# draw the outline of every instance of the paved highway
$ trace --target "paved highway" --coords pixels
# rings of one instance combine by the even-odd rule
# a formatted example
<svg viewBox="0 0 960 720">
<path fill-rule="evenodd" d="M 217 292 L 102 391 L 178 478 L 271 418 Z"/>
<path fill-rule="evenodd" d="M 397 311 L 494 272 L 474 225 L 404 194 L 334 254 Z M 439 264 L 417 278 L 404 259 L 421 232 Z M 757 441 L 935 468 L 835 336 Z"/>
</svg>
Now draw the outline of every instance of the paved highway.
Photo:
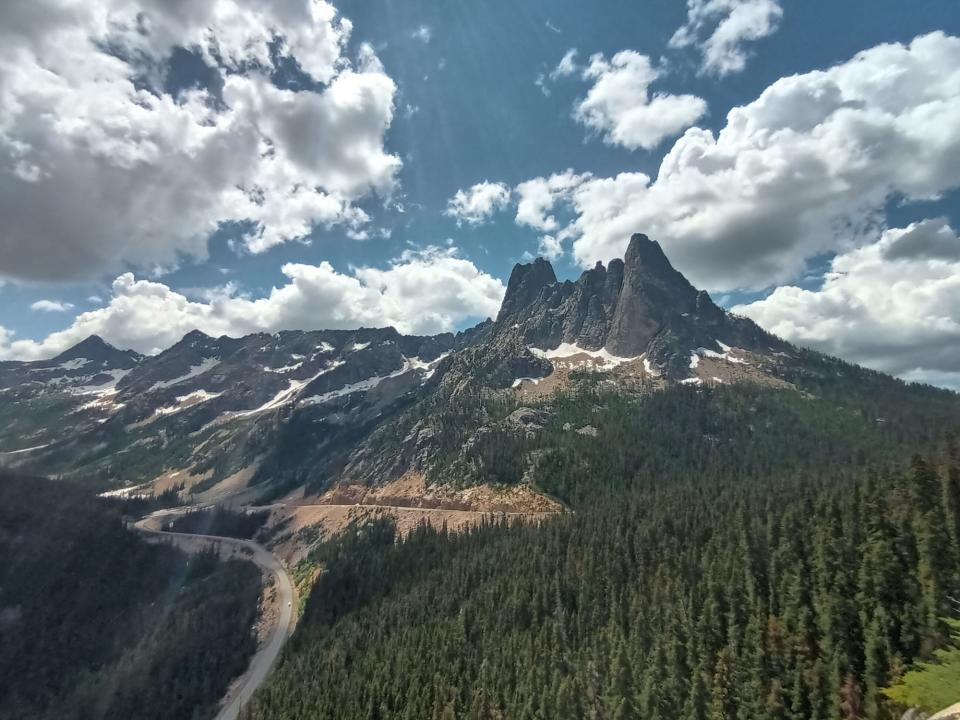
<svg viewBox="0 0 960 720">
<path fill-rule="evenodd" d="M 189 552 L 198 552 L 212 545 L 218 547 L 222 555 L 230 555 L 251 561 L 273 577 L 279 603 L 280 615 L 267 640 L 256 652 L 237 689 L 232 692 L 214 720 L 236 720 L 242 708 L 262 684 L 277 661 L 292 628 L 293 616 L 293 586 L 290 576 L 276 557 L 262 546 L 252 541 L 218 536 L 167 532 L 162 530 L 163 521 L 183 510 L 157 512 L 137 522 L 134 526 L 143 533 L 169 540 L 182 549 Z"/>
</svg>

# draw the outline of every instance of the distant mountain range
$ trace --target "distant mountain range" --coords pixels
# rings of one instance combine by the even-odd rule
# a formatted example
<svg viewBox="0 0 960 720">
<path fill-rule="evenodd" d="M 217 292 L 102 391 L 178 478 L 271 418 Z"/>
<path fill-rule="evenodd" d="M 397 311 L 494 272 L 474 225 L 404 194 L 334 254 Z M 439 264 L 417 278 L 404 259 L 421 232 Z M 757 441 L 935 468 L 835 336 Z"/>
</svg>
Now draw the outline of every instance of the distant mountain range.
<svg viewBox="0 0 960 720">
<path fill-rule="evenodd" d="M 585 271 L 577 281 L 558 282 L 550 264 L 541 258 L 513 269 L 499 315 L 465 332 L 424 337 L 402 335 L 392 328 L 280 333 L 213 338 L 195 330 L 155 357 L 117 349 L 93 336 L 49 361 L 0 363 L 0 462 L 34 472 L 82 478 L 100 488 L 150 484 L 155 490 L 183 484 L 185 491 L 204 492 L 226 483 L 232 490 L 254 487 L 271 496 L 301 485 L 318 492 L 341 482 L 382 483 L 414 472 L 434 481 L 468 483 L 523 481 L 492 470 L 491 453 L 510 452 L 517 439 L 534 437 L 553 396 L 586 379 L 622 388 L 626 392 L 649 392 L 679 384 L 709 388 L 746 381 L 802 392 L 838 382 L 876 393 L 927 393 L 949 401 L 950 393 L 905 383 L 792 345 L 768 333 L 749 320 L 724 311 L 673 268 L 657 243 L 643 235 L 634 235 L 623 259 Z M 509 413 L 491 412 L 490 403 L 507 404 Z"/>
</svg>

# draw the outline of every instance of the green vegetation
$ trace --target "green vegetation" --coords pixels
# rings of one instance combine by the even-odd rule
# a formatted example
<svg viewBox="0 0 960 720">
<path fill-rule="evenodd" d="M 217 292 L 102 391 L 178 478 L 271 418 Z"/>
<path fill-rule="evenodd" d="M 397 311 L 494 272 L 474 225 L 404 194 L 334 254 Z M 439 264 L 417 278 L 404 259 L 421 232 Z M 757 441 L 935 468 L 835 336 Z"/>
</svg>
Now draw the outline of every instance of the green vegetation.
<svg viewBox="0 0 960 720">
<path fill-rule="evenodd" d="M 212 535 L 238 538 L 243 539 L 252 539 L 264 524 L 269 516 L 269 511 L 249 512 L 238 512 L 219 506 L 211 509 L 193 510 L 177 517 L 168 523 L 164 529 L 173 532 Z"/>
<path fill-rule="evenodd" d="M 304 558 L 293 567 L 291 574 L 294 586 L 296 590 L 298 602 L 298 614 L 302 615 L 305 609 L 315 582 L 321 571 L 321 567 L 312 558 Z"/>
<path fill-rule="evenodd" d="M 696 478 L 737 481 L 825 469 L 863 467 L 869 457 L 873 463 L 904 458 L 915 447 L 928 445 L 934 439 L 914 430 L 907 438 L 896 437 L 900 425 L 879 424 L 863 412 L 795 392 L 744 384 L 718 389 L 679 387 L 642 396 L 619 393 L 611 389 L 588 387 L 553 400 L 549 425 L 530 453 L 531 476 L 539 488 L 575 506 L 591 503 L 598 493 L 620 493 L 643 485 L 659 487 Z M 598 429 L 597 439 L 564 429 L 581 427 L 589 423 Z"/>
<path fill-rule="evenodd" d="M 69 482 L 0 475 L 0 646 L 0 717 L 22 720 L 96 720 L 118 718 L 169 720 L 209 718 L 233 677 L 242 672 L 256 644 L 251 632 L 260 591 L 260 572 L 248 562 L 223 562 L 210 555 L 187 556 L 167 545 L 147 543 L 125 527 L 118 506 L 102 502 Z"/>
<path fill-rule="evenodd" d="M 552 416 L 539 438 L 523 447 L 529 476 L 542 489 L 565 500 L 576 511 L 539 524 L 491 523 L 459 536 L 423 527 L 397 543 L 390 523 L 373 523 L 319 545 L 310 560 L 324 567 L 283 663 L 243 716 L 248 720 L 315 718 L 613 718 L 711 720 L 872 720 L 899 717 L 882 691 L 908 664 L 928 656 L 948 638 L 949 597 L 960 593 L 960 458 L 951 447 L 902 464 L 907 447 L 926 448 L 957 419 L 955 396 L 934 391 L 871 407 L 852 392 L 825 399 L 749 386 L 700 391 L 682 387 L 642 397 L 616 394 L 592 382 L 550 404 Z M 597 438 L 562 429 L 596 426 Z M 485 416 L 506 416 L 509 406 Z"/>
<path fill-rule="evenodd" d="M 883 691 L 885 695 L 897 703 L 906 707 L 919 707 L 930 712 L 936 712 L 960 701 L 960 620 L 945 620 L 952 632 L 952 644 L 936 651 L 934 660 L 930 662 L 921 662 L 911 669 L 895 684 Z"/>
<path fill-rule="evenodd" d="M 145 496 L 134 493 L 129 496 L 111 496 L 99 498 L 101 503 L 116 510 L 126 517 L 133 518 L 139 518 L 158 510 L 180 506 L 184 504 L 180 494 L 184 488 L 183 484 L 178 484 L 156 495 Z"/>
</svg>

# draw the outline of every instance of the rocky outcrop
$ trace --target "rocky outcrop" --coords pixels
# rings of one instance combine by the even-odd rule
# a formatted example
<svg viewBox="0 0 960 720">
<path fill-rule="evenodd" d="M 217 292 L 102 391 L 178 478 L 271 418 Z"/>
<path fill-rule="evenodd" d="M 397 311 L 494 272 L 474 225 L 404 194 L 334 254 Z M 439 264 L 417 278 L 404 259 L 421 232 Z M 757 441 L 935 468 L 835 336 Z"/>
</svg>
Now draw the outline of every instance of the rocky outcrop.
<svg viewBox="0 0 960 720">
<path fill-rule="evenodd" d="M 644 355 L 669 377 L 684 378 L 688 373 L 691 353 L 701 348 L 720 353 L 723 343 L 747 349 L 763 348 L 764 352 L 780 349 L 785 345 L 748 320 L 731 316 L 713 302 L 708 293 L 695 288 L 672 266 L 658 243 L 641 234 L 636 234 L 631 239 L 623 260 L 614 259 L 606 267 L 601 263 L 585 271 L 576 282 L 550 282 L 555 276 L 548 262 L 541 260 L 514 268 L 507 293 L 496 323 L 488 332 L 487 338 L 502 336 L 518 337 L 523 345 L 550 349 L 567 342 L 587 350 L 605 349 L 615 356 L 628 358 Z"/>
<path fill-rule="evenodd" d="M 521 312 L 532 304 L 538 297 L 542 289 L 553 285 L 558 282 L 551 264 L 539 256 L 535 261 L 529 264 L 517 264 L 514 268 L 509 279 L 507 289 L 496 322 L 500 322 L 511 316 Z"/>
<path fill-rule="evenodd" d="M 143 357 L 131 350 L 119 350 L 96 335 L 92 335 L 45 363 L 50 366 L 57 366 L 77 360 L 87 360 L 91 365 L 106 367 L 113 369 L 129 369 L 136 365 Z"/>
</svg>

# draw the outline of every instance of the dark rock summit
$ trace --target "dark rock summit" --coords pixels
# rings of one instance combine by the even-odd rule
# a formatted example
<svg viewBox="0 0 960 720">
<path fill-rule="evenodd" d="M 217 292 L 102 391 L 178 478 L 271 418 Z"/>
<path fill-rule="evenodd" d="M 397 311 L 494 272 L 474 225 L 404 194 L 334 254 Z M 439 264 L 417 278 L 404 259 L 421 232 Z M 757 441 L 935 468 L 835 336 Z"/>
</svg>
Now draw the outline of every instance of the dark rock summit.
<svg viewBox="0 0 960 720">
<path fill-rule="evenodd" d="M 54 366 L 78 360 L 87 360 L 93 366 L 101 366 L 122 369 L 131 368 L 139 362 L 141 355 L 131 350 L 119 350 L 96 335 L 92 335 L 48 361 L 44 361 L 47 365 Z"/>
<path fill-rule="evenodd" d="M 644 354 L 671 377 L 686 377 L 690 355 L 700 347 L 719 352 L 723 343 L 749 349 L 763 344 L 764 350 L 783 344 L 748 320 L 732 316 L 713 303 L 708 293 L 696 289 L 670 263 L 659 244 L 642 234 L 636 234 L 631 239 L 623 260 L 614 259 L 606 267 L 601 263 L 583 273 L 576 282 L 557 282 L 550 264 L 539 257 L 533 264 L 515 265 L 494 333 L 518 334 L 526 345 L 548 349 L 568 342 L 587 350 L 605 349 L 618 357 L 636 357 Z"/>
<path fill-rule="evenodd" d="M 658 243 L 650 240 L 644 235 L 637 234 L 632 237 L 625 255 L 623 283 L 605 346 L 614 355 L 630 357 L 646 352 L 650 343 L 665 327 L 683 324 L 679 319 L 689 317 L 696 309 L 697 291 L 683 276 L 671 266 Z"/>
<path fill-rule="evenodd" d="M 557 279 L 551 264 L 539 256 L 535 261 L 529 264 L 516 264 L 508 282 L 506 293 L 497 318 L 498 322 L 523 310 L 534 302 L 543 288 L 556 284 Z"/>
</svg>

